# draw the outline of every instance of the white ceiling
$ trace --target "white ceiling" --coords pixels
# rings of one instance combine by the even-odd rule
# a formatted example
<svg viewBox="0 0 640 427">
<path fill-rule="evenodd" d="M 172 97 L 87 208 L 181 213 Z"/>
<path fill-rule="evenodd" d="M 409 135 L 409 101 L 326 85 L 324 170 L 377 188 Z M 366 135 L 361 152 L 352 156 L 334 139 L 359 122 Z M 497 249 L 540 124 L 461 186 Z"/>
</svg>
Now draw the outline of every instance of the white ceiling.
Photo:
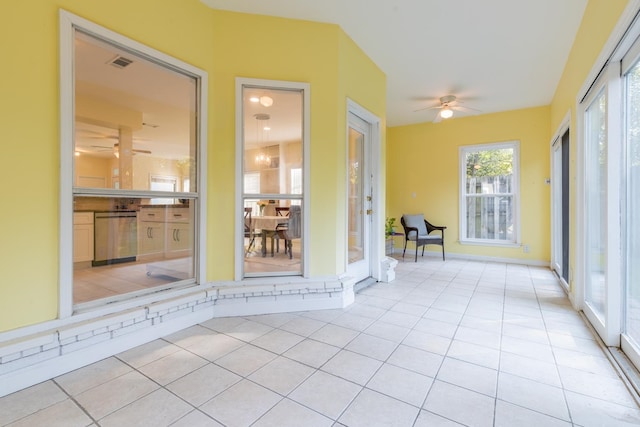
<svg viewBox="0 0 640 427">
<path fill-rule="evenodd" d="M 394 126 L 434 120 L 436 109 L 416 110 L 439 103 L 438 97 L 455 94 L 466 106 L 488 113 L 547 105 L 551 102 L 588 0 L 300 0 L 200 0 L 212 8 L 338 24 L 387 75 L 387 125 Z M 470 114 L 457 112 L 454 118 Z"/>
</svg>

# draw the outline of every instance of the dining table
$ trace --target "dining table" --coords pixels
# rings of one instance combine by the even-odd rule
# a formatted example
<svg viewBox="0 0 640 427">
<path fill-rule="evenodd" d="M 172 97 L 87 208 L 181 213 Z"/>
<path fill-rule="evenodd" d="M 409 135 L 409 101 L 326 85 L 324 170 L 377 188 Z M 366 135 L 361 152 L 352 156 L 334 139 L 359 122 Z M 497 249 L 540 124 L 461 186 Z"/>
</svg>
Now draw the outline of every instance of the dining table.
<svg viewBox="0 0 640 427">
<path fill-rule="evenodd" d="M 263 257 L 266 257 L 267 251 L 266 244 L 267 238 L 271 238 L 271 244 L 270 248 L 271 256 L 274 256 L 274 239 L 278 225 L 287 224 L 289 219 L 288 217 L 280 216 L 274 216 L 259 215 L 251 217 L 251 223 L 252 233 L 259 229 L 261 233 L 261 253 Z"/>
</svg>

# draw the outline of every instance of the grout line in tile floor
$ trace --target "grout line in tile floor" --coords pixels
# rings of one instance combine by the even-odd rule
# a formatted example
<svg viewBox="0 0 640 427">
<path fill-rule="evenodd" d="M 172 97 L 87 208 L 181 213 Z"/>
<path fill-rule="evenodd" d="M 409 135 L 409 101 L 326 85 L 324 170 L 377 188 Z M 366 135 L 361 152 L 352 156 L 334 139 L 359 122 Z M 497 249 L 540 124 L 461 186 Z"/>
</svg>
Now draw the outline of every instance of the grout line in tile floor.
<svg viewBox="0 0 640 427">
<path fill-rule="evenodd" d="M 80 410 L 89 418 L 91 419 L 93 423 L 97 423 L 97 421 L 76 399 L 61 386 L 58 383 L 55 378 L 51 380 L 60 390 L 63 393 L 73 402 L 77 405 Z"/>
</svg>

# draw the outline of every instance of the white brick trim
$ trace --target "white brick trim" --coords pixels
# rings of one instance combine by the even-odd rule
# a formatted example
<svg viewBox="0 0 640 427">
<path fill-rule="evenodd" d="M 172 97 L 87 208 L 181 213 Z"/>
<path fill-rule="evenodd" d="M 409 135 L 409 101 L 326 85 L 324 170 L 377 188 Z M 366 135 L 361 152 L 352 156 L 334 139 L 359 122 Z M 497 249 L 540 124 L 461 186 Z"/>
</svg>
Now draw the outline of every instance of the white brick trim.
<svg viewBox="0 0 640 427">
<path fill-rule="evenodd" d="M 91 319 L 79 318 L 77 322 L 66 323 L 50 330 L 29 334 L 0 343 L 0 397 L 65 373 L 182 329 L 215 317 L 236 316 L 340 308 L 346 307 L 354 301 L 354 280 L 349 277 L 338 280 L 334 278 L 296 281 L 285 283 L 247 285 L 241 282 L 195 289 L 190 293 L 135 308 L 128 308 L 121 312 L 101 316 Z"/>
</svg>

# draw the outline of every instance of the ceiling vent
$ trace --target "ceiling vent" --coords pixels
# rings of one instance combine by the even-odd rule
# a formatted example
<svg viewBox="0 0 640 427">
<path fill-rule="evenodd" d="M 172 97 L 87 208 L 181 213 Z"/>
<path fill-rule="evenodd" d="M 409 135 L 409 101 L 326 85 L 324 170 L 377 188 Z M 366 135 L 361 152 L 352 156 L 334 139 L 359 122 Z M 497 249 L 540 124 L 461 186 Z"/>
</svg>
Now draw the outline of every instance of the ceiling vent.
<svg viewBox="0 0 640 427">
<path fill-rule="evenodd" d="M 126 67 L 133 63 L 133 60 L 131 60 L 122 56 L 118 55 L 108 63 L 113 66 L 121 69 Z"/>
</svg>

